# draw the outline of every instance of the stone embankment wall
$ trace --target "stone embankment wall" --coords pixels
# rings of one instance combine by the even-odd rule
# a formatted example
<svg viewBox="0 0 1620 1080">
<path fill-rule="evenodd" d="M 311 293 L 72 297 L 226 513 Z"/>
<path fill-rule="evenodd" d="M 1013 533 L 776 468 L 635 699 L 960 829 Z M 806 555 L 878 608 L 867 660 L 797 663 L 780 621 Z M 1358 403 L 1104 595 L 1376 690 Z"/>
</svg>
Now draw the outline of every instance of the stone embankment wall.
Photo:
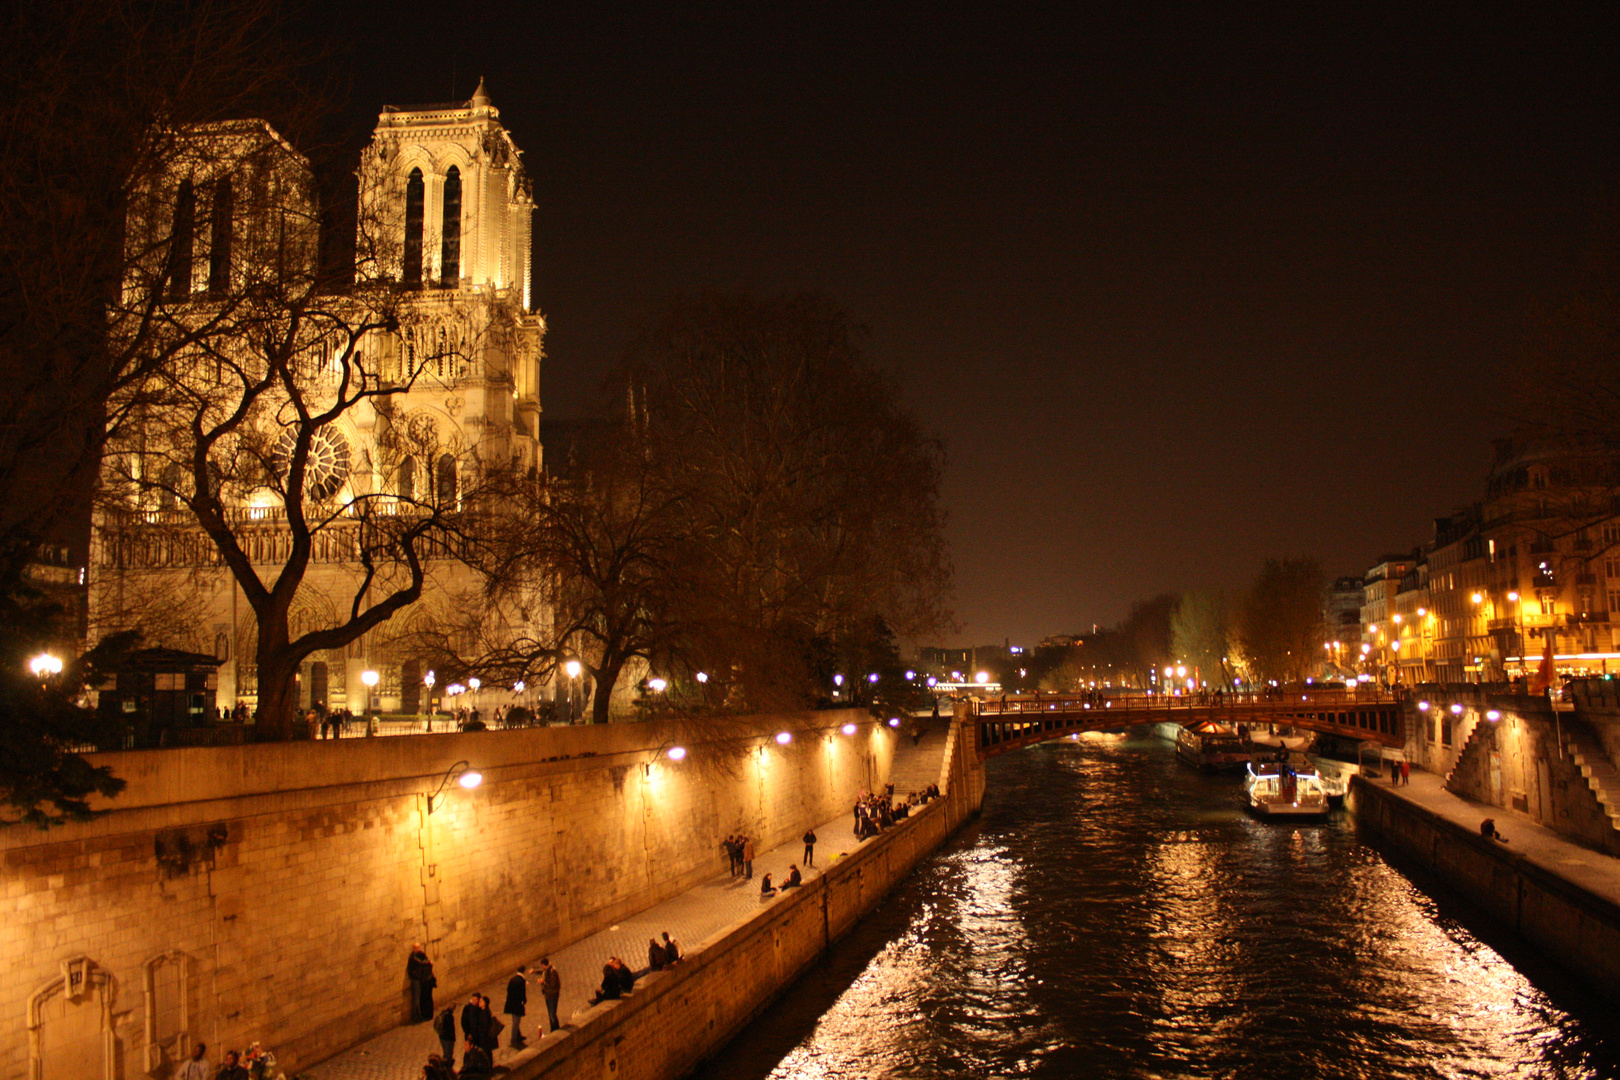
<svg viewBox="0 0 1620 1080">
<path fill-rule="evenodd" d="M 1359 821 L 1377 832 L 1402 851 L 1435 871 L 1451 886 L 1544 950 L 1554 960 L 1584 977 L 1620 1003 L 1620 906 L 1538 866 L 1506 848 L 1406 800 L 1394 792 L 1358 778 L 1351 788 L 1351 805 Z"/>
<path fill-rule="evenodd" d="M 978 811 L 984 790 L 984 768 L 967 749 L 960 714 L 941 767 L 943 797 L 826 868 L 800 888 L 764 904 L 756 916 L 687 948 L 681 965 L 642 977 L 629 998 L 595 1007 L 576 1019 L 578 1026 L 517 1057 L 507 1080 L 600 1080 L 663 1080 L 683 1076 L 732 1037 L 808 969 L 876 903 Z"/>
<path fill-rule="evenodd" d="M 130 783 L 101 819 L 47 831 L 0 831 L 0 1076 L 122 1080 L 161 1071 L 197 1040 L 232 1047 L 263 1039 L 289 1073 L 408 1018 L 405 954 L 414 940 L 429 943 L 444 1000 L 499 975 L 524 958 L 578 939 L 723 870 L 720 837 L 742 830 L 768 848 L 846 810 L 854 794 L 888 776 L 898 735 L 861 712 L 826 712 L 703 724 L 652 723 L 169 750 L 95 756 Z M 448 785 L 428 813 L 427 796 L 463 760 L 484 775 L 477 790 Z M 684 761 L 671 762 L 663 751 L 676 743 L 690 750 Z M 785 747 L 773 737 L 784 728 L 795 735 Z M 851 720 L 860 726 L 852 737 L 838 729 Z"/>
</svg>

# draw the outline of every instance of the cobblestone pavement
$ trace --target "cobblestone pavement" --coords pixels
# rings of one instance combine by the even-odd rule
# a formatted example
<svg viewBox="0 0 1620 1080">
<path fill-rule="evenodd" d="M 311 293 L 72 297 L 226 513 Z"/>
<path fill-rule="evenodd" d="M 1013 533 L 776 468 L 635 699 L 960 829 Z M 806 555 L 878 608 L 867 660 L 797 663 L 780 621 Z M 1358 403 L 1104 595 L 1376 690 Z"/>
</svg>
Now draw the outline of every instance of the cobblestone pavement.
<svg viewBox="0 0 1620 1080">
<path fill-rule="evenodd" d="M 648 941 L 667 930 L 683 950 L 754 913 L 762 903 L 758 890 L 760 875 L 770 873 L 775 883 L 784 880 L 790 865 L 800 862 L 804 846 L 796 842 L 762 852 L 755 861 L 753 881 L 723 873 L 609 928 L 548 954 L 563 978 L 559 1014 L 565 1026 L 584 1007 L 600 982 L 602 967 L 610 956 L 619 955 L 634 971 L 646 968 Z M 305 1080 L 418 1080 L 428 1056 L 441 1050 L 428 1023 L 395 1028 L 321 1063 L 298 1071 Z M 842 852 L 854 850 L 853 817 L 847 813 L 815 827 L 817 869 L 800 866 L 807 880 Z M 546 1024 L 545 1006 L 536 984 L 531 984 L 523 1029 L 530 1048 L 539 1045 L 539 1033 Z M 481 988 L 497 1011 L 504 1002 L 508 973 Z M 495 1058 L 497 1066 L 513 1058 L 508 1028 Z M 458 1017 L 466 997 L 454 1000 Z M 536 965 L 542 954 L 536 952 L 527 963 Z M 437 1000 L 436 1006 L 441 1009 L 449 1000 Z"/>
</svg>

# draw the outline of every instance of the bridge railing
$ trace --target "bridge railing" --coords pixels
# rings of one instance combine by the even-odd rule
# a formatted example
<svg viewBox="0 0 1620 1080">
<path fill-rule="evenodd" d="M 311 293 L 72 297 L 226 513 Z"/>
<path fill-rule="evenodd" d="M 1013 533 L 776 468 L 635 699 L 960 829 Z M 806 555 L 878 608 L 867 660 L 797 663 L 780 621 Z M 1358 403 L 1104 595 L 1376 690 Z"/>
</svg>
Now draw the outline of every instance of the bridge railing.
<svg viewBox="0 0 1620 1080">
<path fill-rule="evenodd" d="M 1269 689 L 1254 691 L 1216 691 L 1169 695 L 1115 693 L 1011 695 L 974 701 L 973 710 L 978 715 L 1019 715 L 1035 713 L 1107 710 L 1125 713 L 1153 713 L 1230 708 L 1256 708 L 1279 709 L 1291 705 L 1307 708 L 1331 708 L 1343 706 L 1398 703 L 1406 698 L 1402 692 L 1370 689 L 1288 690 Z"/>
</svg>

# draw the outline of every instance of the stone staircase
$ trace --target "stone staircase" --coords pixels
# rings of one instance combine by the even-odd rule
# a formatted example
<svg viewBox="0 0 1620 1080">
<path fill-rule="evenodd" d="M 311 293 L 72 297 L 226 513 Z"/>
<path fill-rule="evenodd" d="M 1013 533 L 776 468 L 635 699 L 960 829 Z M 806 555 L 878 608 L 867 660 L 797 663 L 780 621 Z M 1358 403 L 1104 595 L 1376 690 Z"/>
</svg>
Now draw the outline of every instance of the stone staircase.
<svg viewBox="0 0 1620 1080">
<path fill-rule="evenodd" d="M 1613 827 L 1620 829 L 1620 773 L 1598 739 L 1583 722 L 1565 716 L 1562 726 L 1565 748 L 1571 760 L 1578 768 Z"/>
<path fill-rule="evenodd" d="M 914 791 L 921 791 L 931 784 L 939 784 L 952 717 L 946 715 L 938 718 L 922 717 L 903 717 L 890 778 L 896 795 L 901 798 Z M 917 745 L 913 745 L 910 733 L 914 724 L 923 731 Z"/>
</svg>

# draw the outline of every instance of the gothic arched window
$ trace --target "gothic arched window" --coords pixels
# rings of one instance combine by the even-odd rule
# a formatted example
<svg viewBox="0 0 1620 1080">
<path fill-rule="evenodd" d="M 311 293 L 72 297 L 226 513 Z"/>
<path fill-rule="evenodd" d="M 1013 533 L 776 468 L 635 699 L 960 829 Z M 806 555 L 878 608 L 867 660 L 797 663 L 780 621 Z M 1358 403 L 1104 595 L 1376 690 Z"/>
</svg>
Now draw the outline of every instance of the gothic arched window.
<svg viewBox="0 0 1620 1080">
<path fill-rule="evenodd" d="M 167 296 L 171 299 L 182 299 L 190 295 L 194 240 L 196 201 L 192 182 L 189 178 L 179 183 L 170 240 L 169 261 L 166 284 Z"/>
<path fill-rule="evenodd" d="M 441 286 L 454 287 L 458 284 L 460 276 L 461 207 L 462 187 L 460 173 L 457 167 L 451 165 L 444 180 L 441 256 Z"/>
<path fill-rule="evenodd" d="M 439 458 L 436 469 L 436 492 L 438 501 L 441 506 L 453 506 L 457 498 L 457 475 L 455 458 L 447 453 Z"/>
<path fill-rule="evenodd" d="M 423 277 L 423 241 L 425 192 L 423 174 L 419 168 L 413 168 L 407 177 L 405 207 L 404 242 L 402 281 L 408 285 L 420 285 Z"/>
<path fill-rule="evenodd" d="M 174 510 L 179 508 L 179 493 L 184 476 L 183 468 L 177 462 L 170 462 L 161 472 L 160 485 L 157 495 L 159 508 L 163 510 Z"/>
<path fill-rule="evenodd" d="M 229 289 L 232 234 L 233 196 L 230 178 L 222 178 L 215 183 L 210 218 L 210 234 L 208 291 L 214 295 Z"/>
<path fill-rule="evenodd" d="M 397 486 L 399 497 L 406 500 L 412 500 L 415 496 L 415 481 L 416 463 L 413 456 L 407 456 L 399 466 Z"/>
</svg>

